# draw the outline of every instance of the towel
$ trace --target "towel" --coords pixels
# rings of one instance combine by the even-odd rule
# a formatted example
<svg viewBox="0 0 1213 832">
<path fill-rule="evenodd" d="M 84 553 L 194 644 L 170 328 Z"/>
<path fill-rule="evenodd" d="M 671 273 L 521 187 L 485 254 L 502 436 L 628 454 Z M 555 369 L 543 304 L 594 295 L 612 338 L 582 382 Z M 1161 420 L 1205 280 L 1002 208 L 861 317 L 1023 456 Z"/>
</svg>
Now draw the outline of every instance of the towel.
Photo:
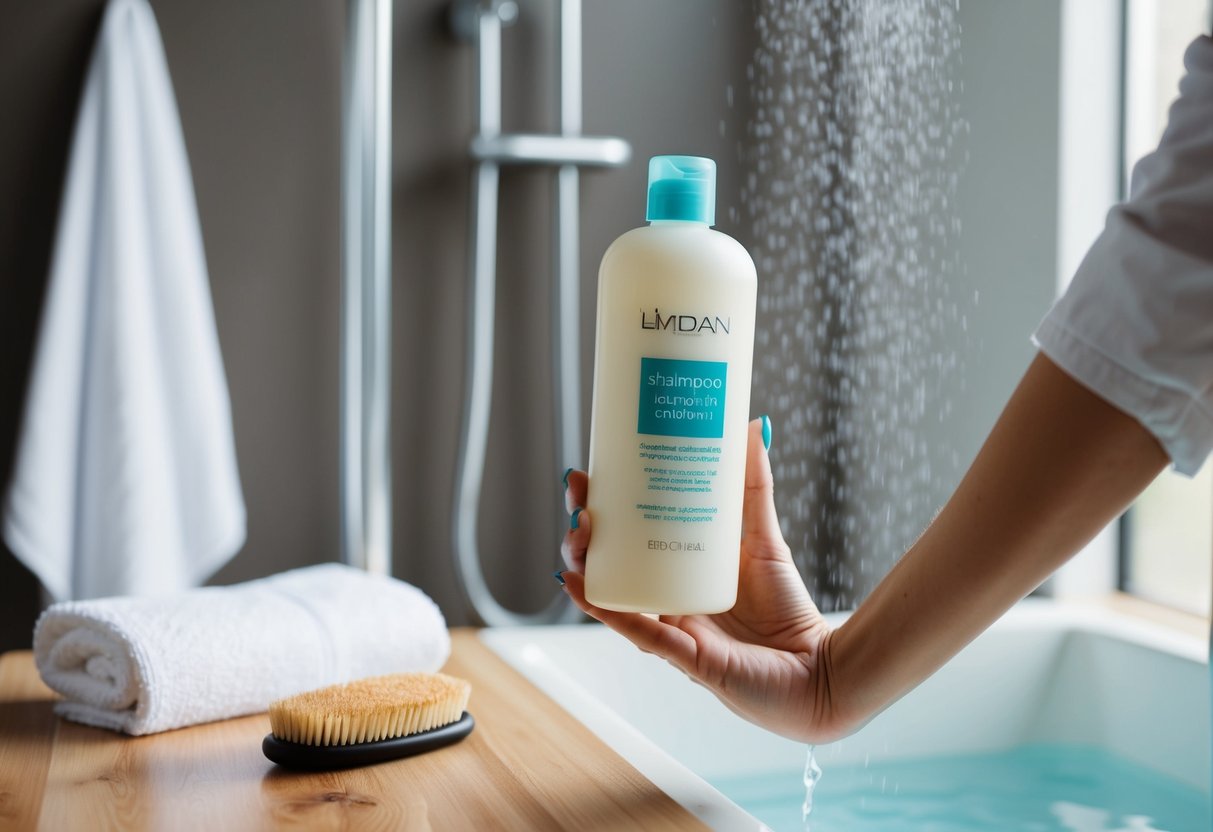
<svg viewBox="0 0 1213 832">
<path fill-rule="evenodd" d="M 216 333 L 192 182 L 162 45 L 147 0 L 112 0 L 106 9 L 85 84 L 70 153 L 44 307 L 4 522 L 4 541 L 56 599 L 163 593 L 198 585 L 242 547 L 245 534 L 245 513 L 236 466 L 229 401 Z"/>
<path fill-rule="evenodd" d="M 450 640 L 442 614 L 432 600 L 415 586 L 338 564 L 324 564 L 232 586 L 197 589 L 161 599 L 122 597 L 53 604 L 38 620 L 34 635 L 35 663 L 45 683 L 67 699 L 56 704 L 57 713 L 73 721 L 139 735 L 267 710 L 270 701 L 318 687 L 386 673 L 439 670 L 450 653 Z"/>
</svg>

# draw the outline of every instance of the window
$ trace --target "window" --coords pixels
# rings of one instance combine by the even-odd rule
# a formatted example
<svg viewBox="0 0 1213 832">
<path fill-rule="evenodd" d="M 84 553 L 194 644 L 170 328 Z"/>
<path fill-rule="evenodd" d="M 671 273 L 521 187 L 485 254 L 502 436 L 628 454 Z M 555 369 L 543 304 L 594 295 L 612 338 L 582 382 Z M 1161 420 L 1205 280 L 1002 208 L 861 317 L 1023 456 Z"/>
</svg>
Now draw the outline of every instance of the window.
<svg viewBox="0 0 1213 832">
<path fill-rule="evenodd" d="M 1167 470 L 1143 494 L 1121 522 L 1121 588 L 1142 597 L 1205 616 L 1210 613 L 1213 561 L 1213 460 L 1192 480 Z M 1129 0 L 1125 7 L 1123 111 L 1123 191 L 1127 193 L 1131 165 L 1155 147 L 1166 123 L 1167 110 L 1183 73 L 1182 58 L 1186 46 L 1197 35 L 1210 32 L 1210 8 L 1208 0 Z"/>
</svg>

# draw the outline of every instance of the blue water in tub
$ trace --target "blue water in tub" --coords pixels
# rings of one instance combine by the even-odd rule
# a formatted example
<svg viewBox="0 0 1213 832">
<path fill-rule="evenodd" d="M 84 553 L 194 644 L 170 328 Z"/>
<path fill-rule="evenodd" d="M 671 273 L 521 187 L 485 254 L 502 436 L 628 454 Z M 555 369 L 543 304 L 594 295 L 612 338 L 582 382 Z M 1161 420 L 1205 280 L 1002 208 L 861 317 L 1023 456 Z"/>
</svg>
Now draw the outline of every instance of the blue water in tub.
<svg viewBox="0 0 1213 832">
<path fill-rule="evenodd" d="M 1035 744 L 992 753 L 842 765 L 823 762 L 824 772 L 814 789 L 811 814 L 804 820 L 802 813 L 805 791 L 799 771 L 755 777 L 714 779 L 711 784 L 777 832 L 978 832 L 982 830 L 1030 830 L 1034 832 L 1143 832 L 1162 829 L 1171 832 L 1208 832 L 1213 826 L 1208 795 L 1188 785 L 1098 748 L 1063 744 Z"/>
</svg>

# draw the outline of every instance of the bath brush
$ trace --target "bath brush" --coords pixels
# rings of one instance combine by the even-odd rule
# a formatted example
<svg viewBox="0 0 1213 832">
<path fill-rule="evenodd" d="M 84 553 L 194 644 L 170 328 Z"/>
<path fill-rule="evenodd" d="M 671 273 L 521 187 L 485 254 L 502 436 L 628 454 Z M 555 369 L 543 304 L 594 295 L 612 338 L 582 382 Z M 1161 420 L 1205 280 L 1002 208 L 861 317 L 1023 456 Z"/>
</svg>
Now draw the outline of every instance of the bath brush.
<svg viewBox="0 0 1213 832">
<path fill-rule="evenodd" d="M 473 729 L 474 721 L 465 709 L 470 693 L 470 683 L 444 674 L 408 673 L 368 678 L 318 689 L 273 702 L 269 708 L 271 731 L 262 742 L 263 752 L 270 760 L 285 767 L 324 770 L 371 764 L 426 752 L 461 740 Z"/>
</svg>

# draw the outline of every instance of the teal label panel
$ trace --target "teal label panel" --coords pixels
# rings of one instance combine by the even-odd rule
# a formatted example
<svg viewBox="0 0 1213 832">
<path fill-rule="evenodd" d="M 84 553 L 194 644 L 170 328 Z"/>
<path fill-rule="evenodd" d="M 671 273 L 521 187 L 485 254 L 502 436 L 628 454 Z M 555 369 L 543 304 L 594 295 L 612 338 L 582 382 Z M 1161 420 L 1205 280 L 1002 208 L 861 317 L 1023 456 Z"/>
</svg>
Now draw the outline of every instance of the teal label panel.
<svg viewBox="0 0 1213 832">
<path fill-rule="evenodd" d="M 727 372 L 727 362 L 701 361 L 642 357 L 639 395 L 638 434 L 696 438 L 723 438 Z"/>
</svg>

